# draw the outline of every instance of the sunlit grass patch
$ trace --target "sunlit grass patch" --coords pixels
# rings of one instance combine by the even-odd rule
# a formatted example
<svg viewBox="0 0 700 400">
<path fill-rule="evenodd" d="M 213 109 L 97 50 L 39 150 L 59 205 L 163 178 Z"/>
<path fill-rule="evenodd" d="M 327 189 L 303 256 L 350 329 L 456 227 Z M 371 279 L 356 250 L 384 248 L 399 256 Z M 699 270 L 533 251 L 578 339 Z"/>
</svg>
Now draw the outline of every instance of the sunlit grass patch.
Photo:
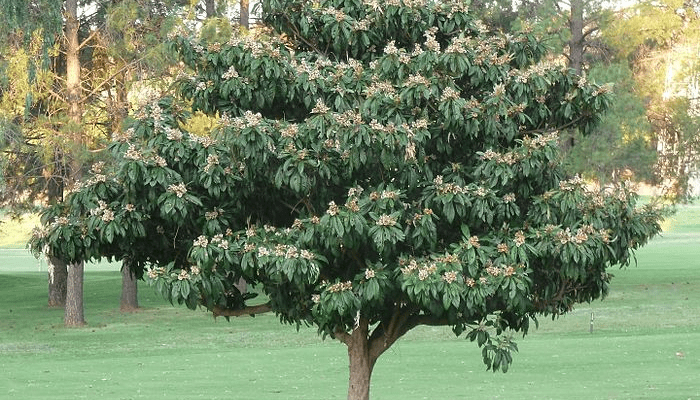
<svg viewBox="0 0 700 400">
<path fill-rule="evenodd" d="M 24 214 L 18 218 L 12 218 L 7 215 L 0 216 L 0 239 L 0 248 L 24 248 L 30 237 L 32 229 L 39 224 L 39 217 L 35 214 Z"/>
<path fill-rule="evenodd" d="M 25 251 L 0 249 L 0 372 L 0 398 L 29 400 L 91 398 L 128 399 L 293 399 L 346 399 L 348 365 L 346 347 L 334 340 L 321 341 L 313 327 L 282 326 L 275 315 L 214 320 L 209 313 L 171 306 L 144 284 L 139 287 L 141 311 L 127 314 L 119 313 L 120 275 L 116 267 L 91 265 L 86 267 L 85 300 L 87 327 L 75 329 L 62 328 L 63 311 L 46 308 L 46 272 L 36 270 L 36 261 Z M 410 332 L 379 358 L 372 380 L 371 398 L 378 400 L 465 399 L 533 400 L 550 399 L 582 400 L 601 399 L 700 399 L 700 244 L 700 217 L 696 206 L 682 206 L 671 228 L 637 253 L 638 263 L 625 269 L 609 269 L 614 274 L 608 299 L 582 305 L 555 321 L 542 317 L 539 330 L 533 327 L 527 338 L 516 337 L 520 349 L 508 374 L 486 372 L 479 347 L 467 340 L 455 337 L 446 327 L 421 327 Z M 592 334 L 589 321 L 593 312 L 594 320 Z"/>
</svg>

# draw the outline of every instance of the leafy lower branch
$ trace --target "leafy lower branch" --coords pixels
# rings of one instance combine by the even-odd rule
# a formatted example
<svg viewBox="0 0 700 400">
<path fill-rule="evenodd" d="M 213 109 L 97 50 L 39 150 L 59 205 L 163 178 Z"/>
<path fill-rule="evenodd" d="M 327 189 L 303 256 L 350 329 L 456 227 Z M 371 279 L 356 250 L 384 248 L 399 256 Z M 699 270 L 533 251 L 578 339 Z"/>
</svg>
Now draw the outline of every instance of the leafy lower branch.
<svg viewBox="0 0 700 400">
<path fill-rule="evenodd" d="M 257 314 L 260 314 L 272 311 L 272 307 L 270 302 L 268 302 L 263 304 L 251 306 L 247 306 L 243 308 L 239 309 L 229 309 L 218 306 L 214 306 L 212 309 L 212 312 L 215 319 L 220 316 L 227 317 L 235 317 L 247 315 L 254 316 Z"/>
</svg>

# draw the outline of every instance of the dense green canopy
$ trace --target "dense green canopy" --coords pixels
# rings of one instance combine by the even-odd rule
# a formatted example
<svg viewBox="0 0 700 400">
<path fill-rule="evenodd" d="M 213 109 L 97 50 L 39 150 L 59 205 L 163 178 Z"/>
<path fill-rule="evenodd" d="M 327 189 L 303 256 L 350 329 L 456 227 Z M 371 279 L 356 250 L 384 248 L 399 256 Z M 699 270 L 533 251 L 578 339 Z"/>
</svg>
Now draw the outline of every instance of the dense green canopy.
<svg viewBox="0 0 700 400">
<path fill-rule="evenodd" d="M 273 310 L 283 322 L 318 325 L 319 332 L 347 343 L 351 360 L 351 398 L 367 398 L 352 391 L 358 360 L 353 349 L 361 343 L 369 375 L 377 357 L 407 331 L 420 324 L 445 325 L 479 343 L 488 368 L 507 370 L 515 344 L 507 336 L 493 337 L 507 329 L 527 331 L 531 317 L 568 312 L 575 303 L 599 298 L 607 293 L 610 266 L 628 264 L 633 251 L 659 231 L 660 211 L 649 206 L 635 209 L 635 196 L 622 186 L 593 192 L 578 177 L 564 177 L 559 166 L 557 131 L 568 127 L 590 128 L 608 105 L 607 88 L 591 85 L 568 69 L 543 61 L 544 47 L 531 34 L 506 35 L 490 32 L 470 16 L 466 3 L 417 1 L 327 1 L 319 2 L 263 1 L 264 18 L 271 28 L 221 43 L 178 37 L 171 42 L 187 68 L 176 87 L 193 108 L 218 117 L 218 127 L 207 137 L 198 137 L 183 129 L 187 115 L 178 99 L 154 99 L 138 111 L 130 128 L 116 135 L 110 148 L 117 160 L 112 171 L 96 171 L 81 189 L 44 214 L 45 228 L 34 237 L 33 246 L 70 261 L 104 257 L 133 258 L 166 297 L 194 308 L 201 305 L 224 317 Z M 233 284 L 241 277 L 267 296 L 270 302 L 252 307 Z"/>
</svg>

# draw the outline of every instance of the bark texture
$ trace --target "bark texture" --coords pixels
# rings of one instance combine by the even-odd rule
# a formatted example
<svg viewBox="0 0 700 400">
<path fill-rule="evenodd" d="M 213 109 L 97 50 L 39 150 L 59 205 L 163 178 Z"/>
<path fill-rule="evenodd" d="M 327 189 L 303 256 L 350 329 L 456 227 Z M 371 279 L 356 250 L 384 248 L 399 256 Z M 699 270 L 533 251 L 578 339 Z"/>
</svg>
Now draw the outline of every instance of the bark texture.
<svg viewBox="0 0 700 400">
<path fill-rule="evenodd" d="M 421 325 L 431 325 L 442 326 L 446 324 L 446 320 L 423 315 L 416 310 L 397 305 L 393 311 L 370 332 L 368 320 L 358 314 L 354 329 L 350 333 L 340 330 L 334 333 L 334 337 L 347 345 L 348 351 L 350 374 L 348 392 L 348 400 L 369 400 L 371 375 L 377 359 L 401 337 L 416 326 Z"/>
<path fill-rule="evenodd" d="M 66 0 L 64 4 L 65 14 L 65 22 L 64 29 L 66 44 L 66 100 L 68 104 L 68 116 L 73 125 L 73 143 L 82 149 L 83 141 L 83 135 L 80 126 L 82 122 L 82 100 L 80 52 L 78 11 L 78 0 Z M 64 322 L 66 326 L 80 326 L 85 324 L 83 305 L 83 282 L 84 262 L 68 265 L 66 302 Z M 74 156 L 70 162 L 70 173 L 73 182 L 78 181 L 82 173 L 82 167 L 78 157 Z"/>
<path fill-rule="evenodd" d="M 61 308 L 65 307 L 66 301 L 67 279 L 67 272 L 66 263 L 55 257 L 51 256 L 47 256 L 48 268 L 48 306 L 54 308 Z"/>
<path fill-rule="evenodd" d="M 135 311 L 139 308 L 138 299 L 138 292 L 137 279 L 134 273 L 132 272 L 129 261 L 124 260 L 121 270 L 122 280 L 122 288 L 120 302 L 120 311 L 125 312 L 131 312 Z"/>
<path fill-rule="evenodd" d="M 370 347 L 368 335 L 368 327 L 366 321 L 361 321 L 358 325 L 347 337 L 346 342 L 349 360 L 349 377 L 348 400 L 369 400 L 370 384 L 371 375 L 376 359 L 370 358 Z"/>
<path fill-rule="evenodd" d="M 212 18 L 216 16 L 216 7 L 215 0 L 205 0 L 205 13 L 207 18 Z"/>
<path fill-rule="evenodd" d="M 249 0 L 240 0 L 240 26 L 245 27 L 247 30 L 249 27 Z"/>
<path fill-rule="evenodd" d="M 569 21 L 569 25 L 571 36 L 569 44 L 569 67 L 575 70 L 580 75 L 583 69 L 584 37 L 583 0 L 571 0 L 570 7 L 571 14 Z"/>
<path fill-rule="evenodd" d="M 77 18 L 77 0 L 66 0 L 64 5 L 65 9 L 65 26 L 66 48 L 66 98 L 68 105 L 68 115 L 72 122 L 80 124 L 82 118 L 81 103 L 81 85 L 79 50 L 80 50 L 79 35 L 79 22 Z M 78 171 L 70 171 L 74 174 Z"/>
<path fill-rule="evenodd" d="M 83 261 L 78 263 L 70 264 L 68 266 L 67 292 L 65 309 L 64 322 L 67 327 L 81 326 L 85 325 L 83 302 L 83 283 L 84 265 Z"/>
</svg>

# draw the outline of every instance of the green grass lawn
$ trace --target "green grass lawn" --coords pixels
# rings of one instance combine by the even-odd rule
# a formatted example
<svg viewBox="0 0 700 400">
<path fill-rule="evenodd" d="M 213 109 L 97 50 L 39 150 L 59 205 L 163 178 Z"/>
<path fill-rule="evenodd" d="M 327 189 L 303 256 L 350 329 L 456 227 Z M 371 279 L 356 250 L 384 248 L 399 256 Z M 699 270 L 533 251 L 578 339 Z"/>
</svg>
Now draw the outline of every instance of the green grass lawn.
<svg viewBox="0 0 700 400">
<path fill-rule="evenodd" d="M 34 214 L 26 214 L 21 216 L 21 218 L 13 219 L 4 214 L 0 210 L 0 249 L 5 248 L 24 248 L 29 238 L 30 233 L 33 227 L 39 224 L 39 217 Z"/>
<path fill-rule="evenodd" d="M 210 314 L 170 306 L 142 284 L 139 298 L 144 310 L 130 315 L 118 312 L 120 281 L 118 266 L 105 263 L 86 267 L 85 303 L 88 326 L 76 329 L 62 328 L 62 311 L 46 309 L 46 266 L 24 251 L 0 248 L 0 399 L 303 399 L 342 399 L 346 397 L 347 365 L 345 346 L 331 340 L 322 341 L 313 329 L 281 326 L 273 315 L 214 321 Z M 518 343 L 520 350 L 508 374 L 486 372 L 475 344 L 455 337 L 446 329 L 429 327 L 413 330 L 380 358 L 373 373 L 372 399 L 586 399 L 700 399 L 700 206 L 686 206 L 666 224 L 667 232 L 638 253 L 638 266 L 616 271 L 608 299 L 582 305 L 564 318 L 540 321 L 540 327 Z M 589 332 L 591 312 L 595 315 L 593 333 Z"/>
</svg>

